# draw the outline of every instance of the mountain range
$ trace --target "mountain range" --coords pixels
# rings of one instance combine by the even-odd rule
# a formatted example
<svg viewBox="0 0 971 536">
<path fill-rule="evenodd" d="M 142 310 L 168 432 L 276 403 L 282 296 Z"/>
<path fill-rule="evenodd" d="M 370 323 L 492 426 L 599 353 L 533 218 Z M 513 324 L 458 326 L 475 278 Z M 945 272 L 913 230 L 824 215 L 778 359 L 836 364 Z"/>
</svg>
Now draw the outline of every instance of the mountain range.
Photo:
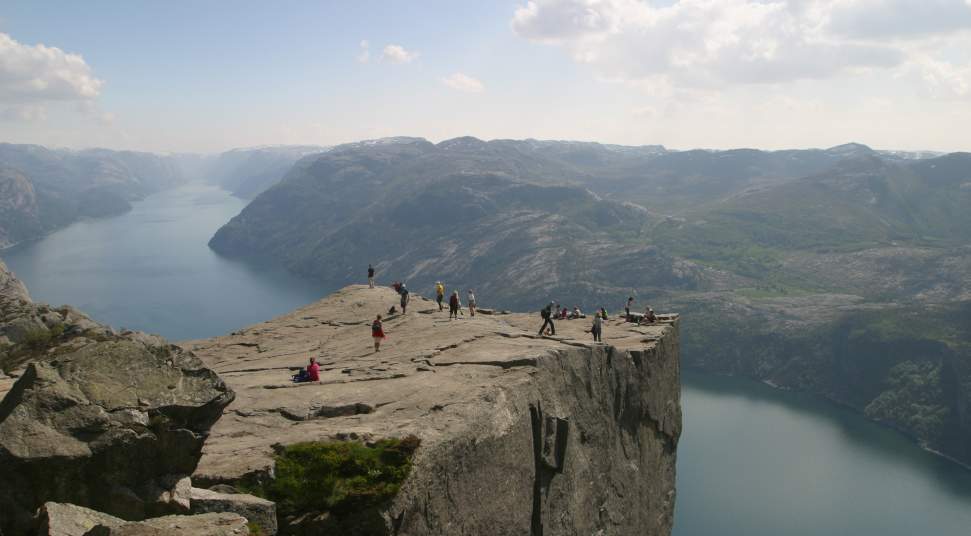
<svg viewBox="0 0 971 536">
<path fill-rule="evenodd" d="M 342 145 L 301 158 L 280 181 L 263 192 L 212 237 L 210 247 L 222 254 L 280 263 L 295 272 L 337 287 L 362 278 L 363 268 L 373 262 L 382 281 L 403 280 L 414 290 L 429 292 L 437 279 L 452 289 L 474 288 L 481 303 L 514 309 L 536 309 L 553 299 L 567 306 L 619 308 L 630 294 L 637 302 L 684 312 L 685 363 L 709 370 L 753 377 L 779 386 L 811 391 L 854 407 L 874 419 L 902 429 L 928 447 L 971 462 L 971 354 L 966 323 L 971 297 L 971 153 L 917 154 L 877 151 L 856 143 L 820 150 L 761 151 L 752 149 L 671 151 L 659 146 L 627 147 L 592 143 L 525 140 L 480 140 L 465 136 L 435 144 L 419 138 L 393 138 Z"/>
</svg>

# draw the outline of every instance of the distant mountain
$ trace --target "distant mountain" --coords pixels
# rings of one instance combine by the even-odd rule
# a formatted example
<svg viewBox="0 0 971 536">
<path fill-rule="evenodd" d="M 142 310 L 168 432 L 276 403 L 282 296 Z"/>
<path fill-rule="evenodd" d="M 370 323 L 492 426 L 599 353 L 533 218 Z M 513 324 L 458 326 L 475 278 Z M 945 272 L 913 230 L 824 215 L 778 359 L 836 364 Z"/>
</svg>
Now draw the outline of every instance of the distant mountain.
<svg viewBox="0 0 971 536">
<path fill-rule="evenodd" d="M 174 158 L 146 153 L 97 149 L 78 151 L 45 148 L 40 146 L 7 144 L 0 143 L 0 248 L 7 247 L 24 240 L 32 239 L 84 217 L 100 217 L 122 213 L 130 209 L 130 202 L 180 183 L 185 179 L 181 169 Z"/>
<path fill-rule="evenodd" d="M 209 182 L 214 182 L 239 197 L 250 200 L 277 182 L 288 172 L 295 162 L 306 155 L 325 151 L 326 147 L 316 146 L 268 146 L 262 147 L 230 150 L 216 155 L 207 155 L 197 165 L 194 172 Z"/>
<path fill-rule="evenodd" d="M 361 280 L 367 263 L 374 262 L 381 281 L 406 280 L 414 291 L 430 292 L 433 281 L 443 279 L 450 288 L 476 288 L 480 303 L 518 309 L 537 308 L 550 298 L 587 308 L 603 305 L 615 311 L 629 294 L 637 297 L 636 308 L 649 304 L 684 312 L 684 360 L 691 366 L 754 377 L 780 386 L 811 391 L 860 409 L 865 415 L 904 430 L 926 445 L 971 462 L 971 350 L 965 324 L 971 295 L 971 155 L 890 155 L 856 143 L 815 150 L 670 151 L 658 146 L 625 147 L 587 143 L 528 140 L 480 140 L 466 136 L 434 144 L 419 138 L 394 138 L 343 145 L 299 160 L 280 182 L 258 196 L 211 239 L 210 246 L 221 253 L 281 263 L 292 270 L 335 286 Z"/>
</svg>

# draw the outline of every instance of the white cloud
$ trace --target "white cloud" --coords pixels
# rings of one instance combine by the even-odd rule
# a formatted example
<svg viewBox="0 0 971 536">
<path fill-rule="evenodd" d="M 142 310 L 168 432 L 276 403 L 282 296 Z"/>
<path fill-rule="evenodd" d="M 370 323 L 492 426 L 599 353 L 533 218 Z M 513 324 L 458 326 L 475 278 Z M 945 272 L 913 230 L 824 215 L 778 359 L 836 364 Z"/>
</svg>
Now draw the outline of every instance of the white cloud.
<svg viewBox="0 0 971 536">
<path fill-rule="evenodd" d="M 47 117 L 47 111 L 44 106 L 36 104 L 20 104 L 22 105 L 11 106 L 4 109 L 0 113 L 0 119 L 8 121 L 44 121 Z"/>
<path fill-rule="evenodd" d="M 682 0 L 660 7 L 638 0 L 532 0 L 516 9 L 511 24 L 515 33 L 530 40 L 564 48 L 576 61 L 591 65 L 601 76 L 612 80 L 684 88 L 706 88 L 716 90 L 728 84 L 780 83 L 811 79 L 822 79 L 867 71 L 900 67 L 907 64 L 915 39 L 931 35 L 944 35 L 971 26 L 970 0 Z"/>
<path fill-rule="evenodd" d="M 20 43 L 5 33 L 0 33 L 0 100 L 10 102 L 76 101 L 91 100 L 99 96 L 103 82 L 95 77 L 90 67 L 80 55 L 65 52 L 61 49 L 40 44 L 31 46 Z"/>
<path fill-rule="evenodd" d="M 394 44 L 390 44 L 385 46 L 382 52 L 382 59 L 396 64 L 409 63 L 418 57 L 418 52 L 409 51 L 400 45 Z"/>
<path fill-rule="evenodd" d="M 449 87 L 461 91 L 475 93 L 484 91 L 484 84 L 479 80 L 460 72 L 455 73 L 442 79 L 442 82 Z"/>
<path fill-rule="evenodd" d="M 370 58 L 369 42 L 366 40 L 362 40 L 359 45 L 360 51 L 357 57 L 357 61 L 360 63 L 368 63 Z"/>
</svg>

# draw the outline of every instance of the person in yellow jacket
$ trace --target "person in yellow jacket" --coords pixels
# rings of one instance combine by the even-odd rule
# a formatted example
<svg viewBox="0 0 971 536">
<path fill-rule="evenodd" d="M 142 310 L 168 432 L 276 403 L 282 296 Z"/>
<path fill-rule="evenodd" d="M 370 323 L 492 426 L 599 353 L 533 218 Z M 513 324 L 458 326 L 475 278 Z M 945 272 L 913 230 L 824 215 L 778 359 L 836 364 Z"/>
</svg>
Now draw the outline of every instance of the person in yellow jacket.
<svg viewBox="0 0 971 536">
<path fill-rule="evenodd" d="M 441 281 L 437 281 L 435 286 L 436 292 L 436 297 L 440 312 L 443 310 L 443 302 L 445 294 L 445 287 Z"/>
</svg>

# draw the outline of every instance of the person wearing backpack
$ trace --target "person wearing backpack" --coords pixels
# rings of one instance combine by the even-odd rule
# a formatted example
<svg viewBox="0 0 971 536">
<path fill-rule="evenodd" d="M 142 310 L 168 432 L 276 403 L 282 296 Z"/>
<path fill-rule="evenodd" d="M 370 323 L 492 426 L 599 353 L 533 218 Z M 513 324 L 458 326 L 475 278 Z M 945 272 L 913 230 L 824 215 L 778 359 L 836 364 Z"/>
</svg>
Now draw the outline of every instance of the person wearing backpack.
<svg viewBox="0 0 971 536">
<path fill-rule="evenodd" d="M 449 320 L 452 320 L 452 318 L 458 319 L 460 308 L 461 306 L 458 291 L 453 291 L 449 301 L 450 313 Z"/>
<path fill-rule="evenodd" d="M 551 301 L 545 308 L 541 310 L 541 317 L 545 320 L 539 331 L 539 335 L 543 335 L 545 330 L 549 325 L 550 335 L 555 335 L 555 327 L 553 321 L 554 310 L 556 309 L 556 303 Z"/>
<path fill-rule="evenodd" d="M 602 342 L 603 319 L 599 311 L 598 313 L 594 315 L 591 330 L 593 336 L 594 342 Z"/>
<path fill-rule="evenodd" d="M 409 292 L 404 283 L 402 283 L 399 292 L 401 297 L 400 300 L 400 305 L 402 310 L 402 314 L 406 314 L 406 308 L 409 301 L 410 295 L 409 297 Z"/>
<path fill-rule="evenodd" d="M 382 315 L 378 314 L 373 322 L 371 326 L 372 336 L 374 343 L 374 348 L 375 352 L 379 352 L 381 343 L 386 336 L 383 330 L 383 326 L 381 320 L 381 316 Z"/>
<path fill-rule="evenodd" d="M 438 304 L 440 312 L 443 310 L 443 305 L 445 293 L 445 286 L 441 281 L 437 281 L 435 286 L 436 294 L 436 300 Z"/>
</svg>

